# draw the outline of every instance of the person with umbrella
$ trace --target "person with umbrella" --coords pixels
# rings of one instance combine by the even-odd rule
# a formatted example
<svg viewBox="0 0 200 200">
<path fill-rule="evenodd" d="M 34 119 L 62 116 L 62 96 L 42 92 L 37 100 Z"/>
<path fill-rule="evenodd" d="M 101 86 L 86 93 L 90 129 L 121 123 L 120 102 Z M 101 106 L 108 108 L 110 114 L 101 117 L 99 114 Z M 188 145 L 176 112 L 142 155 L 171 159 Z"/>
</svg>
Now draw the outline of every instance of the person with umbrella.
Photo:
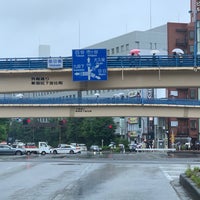
<svg viewBox="0 0 200 200">
<path fill-rule="evenodd" d="M 156 55 L 157 54 L 161 52 L 157 49 L 154 49 L 149 52 L 152 54 L 152 66 L 157 66 L 158 64 L 158 60 L 157 62 L 158 58 Z"/>
<path fill-rule="evenodd" d="M 185 53 L 184 52 L 183 50 L 179 48 L 176 48 L 172 50 L 173 56 L 174 61 L 175 59 L 176 65 L 177 66 L 182 66 L 183 60 L 183 56 L 181 56 Z"/>
<path fill-rule="evenodd" d="M 152 59 L 152 66 L 157 66 L 156 58 L 156 54 L 154 53 L 153 52 Z"/>
<path fill-rule="evenodd" d="M 139 65 L 138 58 L 140 55 L 139 56 L 140 50 L 138 49 L 133 49 L 130 51 L 131 59 L 130 66 L 132 67 L 137 65 L 138 63 Z"/>
</svg>

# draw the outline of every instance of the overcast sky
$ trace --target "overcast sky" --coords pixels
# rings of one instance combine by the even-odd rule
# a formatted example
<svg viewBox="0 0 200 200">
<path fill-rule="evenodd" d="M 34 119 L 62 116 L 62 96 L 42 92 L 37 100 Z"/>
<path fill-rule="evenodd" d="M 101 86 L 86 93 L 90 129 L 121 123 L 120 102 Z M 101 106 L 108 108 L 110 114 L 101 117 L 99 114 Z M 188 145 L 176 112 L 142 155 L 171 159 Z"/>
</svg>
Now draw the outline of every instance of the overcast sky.
<svg viewBox="0 0 200 200">
<path fill-rule="evenodd" d="M 51 56 L 71 56 L 72 49 L 82 48 L 91 45 L 137 30 L 147 30 L 167 23 L 168 22 L 181 22 L 188 23 L 190 19 L 188 12 L 190 9 L 190 0 L 0 0 L 0 57 L 38 57 L 38 48 L 40 44 L 46 44 L 51 46 Z"/>
</svg>

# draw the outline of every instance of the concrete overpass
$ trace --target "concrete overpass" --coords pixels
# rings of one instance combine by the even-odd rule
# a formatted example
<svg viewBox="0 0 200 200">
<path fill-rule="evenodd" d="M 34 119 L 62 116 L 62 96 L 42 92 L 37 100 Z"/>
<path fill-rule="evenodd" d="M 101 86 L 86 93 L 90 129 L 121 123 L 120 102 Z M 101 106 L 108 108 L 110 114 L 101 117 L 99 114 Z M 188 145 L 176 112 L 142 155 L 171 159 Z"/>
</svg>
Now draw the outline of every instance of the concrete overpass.
<svg viewBox="0 0 200 200">
<path fill-rule="evenodd" d="M 190 118 L 200 118 L 200 106 L 186 105 L 178 105 L 156 104 L 0 104 L 0 118 L 21 117 L 80 117 L 105 117 L 122 116 L 126 117 L 133 116 L 139 116 L 144 117 L 142 116 L 152 117 L 150 116 L 159 117 L 167 117 Z"/>
<path fill-rule="evenodd" d="M 108 81 L 72 82 L 72 69 L 66 69 L 50 70 L 46 69 L 30 70 L 0 70 L 0 93 L 7 93 L 11 92 L 14 93 L 23 92 L 46 91 L 51 91 L 90 90 L 115 89 L 143 88 L 160 88 L 175 87 L 179 88 L 188 87 L 200 87 L 200 72 L 199 68 L 187 67 L 156 67 L 152 68 L 146 67 L 141 68 L 139 67 L 132 68 L 108 68 Z"/>
<path fill-rule="evenodd" d="M 143 64 L 142 62 L 137 66 L 129 66 L 129 62 L 123 63 L 118 57 L 108 63 L 108 81 L 98 81 L 76 82 L 72 81 L 72 70 L 71 59 L 67 68 L 53 70 L 51 69 L 47 69 L 45 59 L 36 60 L 35 65 L 36 67 L 29 69 L 30 60 L 25 60 L 25 63 L 17 60 L 8 62 L 3 60 L 3 65 L 0 59 L 0 93 L 8 93 L 48 91 L 92 90 L 113 89 L 149 88 L 159 88 L 176 87 L 180 88 L 195 87 L 200 87 L 200 68 L 197 66 L 193 67 L 193 63 L 186 59 L 185 62 L 181 63 L 181 66 L 171 60 L 167 60 L 167 62 L 160 61 L 159 65 L 153 67 L 148 59 L 145 56 Z M 44 104 L 20 104 L 0 104 L 0 116 L 3 117 L 85 117 L 118 116 L 145 116 L 172 117 L 199 118 L 199 106 L 183 105 L 162 105 L 127 104 L 95 104 Z M 2 66 L 5 67 L 7 63 L 18 68 L 10 69 L 11 67 L 1 69 Z"/>
<path fill-rule="evenodd" d="M 200 71 L 200 59 L 199 55 L 195 63 L 194 59 L 191 55 L 185 55 L 180 59 L 179 57 L 175 58 L 170 55 L 166 56 L 156 56 L 155 59 L 150 56 L 140 56 L 137 60 L 136 65 L 132 66 L 132 56 L 107 56 L 108 77 L 108 81 L 98 81 L 76 82 L 72 81 L 72 66 L 73 62 L 72 57 L 66 57 L 60 58 L 63 63 L 62 69 L 48 69 L 48 58 L 16 58 L 10 59 L 4 58 L 0 58 L 0 93 L 6 93 L 10 92 L 14 93 L 19 92 L 50 91 L 91 90 L 116 89 L 145 88 L 156 88 L 179 87 L 199 87 L 200 85 L 199 81 Z M 194 68 L 194 63 L 196 64 Z"/>
</svg>

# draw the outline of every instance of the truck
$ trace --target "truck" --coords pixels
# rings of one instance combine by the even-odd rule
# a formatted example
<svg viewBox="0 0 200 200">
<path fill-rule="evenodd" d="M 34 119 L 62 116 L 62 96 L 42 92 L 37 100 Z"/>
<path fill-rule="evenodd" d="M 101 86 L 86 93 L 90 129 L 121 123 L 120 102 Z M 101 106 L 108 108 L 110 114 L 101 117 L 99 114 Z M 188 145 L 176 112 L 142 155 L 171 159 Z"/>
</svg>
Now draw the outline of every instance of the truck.
<svg viewBox="0 0 200 200">
<path fill-rule="evenodd" d="M 44 155 L 50 153 L 50 146 L 45 142 L 38 142 L 38 146 L 35 145 L 35 143 L 27 143 L 24 148 L 26 149 L 26 151 L 27 155 L 34 154 L 39 154 Z"/>
</svg>

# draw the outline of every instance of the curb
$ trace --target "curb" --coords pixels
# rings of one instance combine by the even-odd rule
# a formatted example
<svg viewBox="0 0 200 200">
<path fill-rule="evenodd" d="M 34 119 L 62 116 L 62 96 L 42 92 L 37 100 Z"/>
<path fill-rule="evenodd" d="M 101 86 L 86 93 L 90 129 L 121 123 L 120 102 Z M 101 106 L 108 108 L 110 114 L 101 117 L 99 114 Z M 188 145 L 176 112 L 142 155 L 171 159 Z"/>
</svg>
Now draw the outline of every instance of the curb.
<svg viewBox="0 0 200 200">
<path fill-rule="evenodd" d="M 167 152 L 168 156 L 180 158 L 192 157 L 195 158 L 200 158 L 200 151 L 177 151 L 173 152 Z"/>
<path fill-rule="evenodd" d="M 194 200 L 199 200 L 200 198 L 200 189 L 196 187 L 198 186 L 194 185 L 196 184 L 192 182 L 192 180 L 187 177 L 186 176 L 185 174 L 181 174 L 179 178 L 179 181 L 180 183 L 186 190 Z"/>
<path fill-rule="evenodd" d="M 167 153 L 169 157 L 178 158 L 200 158 L 200 151 L 176 151 L 174 152 L 167 152 Z"/>
</svg>

